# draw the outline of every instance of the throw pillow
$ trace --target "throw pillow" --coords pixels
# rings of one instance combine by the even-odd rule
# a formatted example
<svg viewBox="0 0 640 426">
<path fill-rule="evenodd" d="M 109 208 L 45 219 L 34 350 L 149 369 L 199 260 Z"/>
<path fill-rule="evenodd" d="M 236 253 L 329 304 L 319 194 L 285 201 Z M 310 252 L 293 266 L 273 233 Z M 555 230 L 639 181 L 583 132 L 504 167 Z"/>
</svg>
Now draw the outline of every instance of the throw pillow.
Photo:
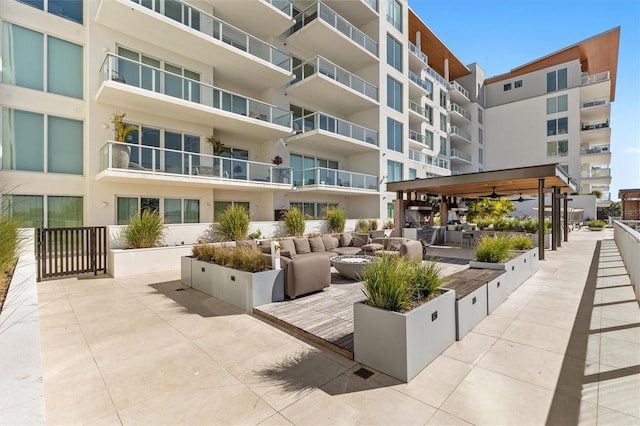
<svg viewBox="0 0 640 426">
<path fill-rule="evenodd" d="M 368 234 L 360 233 L 357 233 L 353 234 L 353 246 L 356 247 L 362 247 L 367 244 L 369 243 L 369 236 Z"/>
<path fill-rule="evenodd" d="M 295 246 L 295 250 L 297 254 L 303 254 L 310 253 L 311 251 L 310 245 L 308 239 L 303 237 L 304 238 L 294 238 L 293 241 Z"/>
<path fill-rule="evenodd" d="M 366 253 L 373 253 L 377 251 L 383 250 L 383 245 L 379 243 L 370 243 L 363 246 L 362 245 L 362 250 Z"/>
<path fill-rule="evenodd" d="M 297 253 L 296 248 L 292 239 L 284 239 L 280 241 L 281 249 L 281 257 L 283 251 L 287 251 L 290 255 L 287 257 L 295 257 Z"/>
<path fill-rule="evenodd" d="M 401 246 L 404 241 L 403 239 L 397 238 L 389 238 L 387 246 L 387 250 L 394 251 L 399 251 Z"/>
<path fill-rule="evenodd" d="M 343 247 L 347 247 L 352 245 L 352 240 L 353 240 L 351 232 L 345 232 L 341 234 L 340 235 L 340 245 Z"/>
<path fill-rule="evenodd" d="M 312 252 L 321 252 L 325 251 L 325 246 L 321 237 L 313 237 L 308 239 L 311 251 Z"/>
<path fill-rule="evenodd" d="M 325 250 L 327 251 L 335 249 L 337 247 L 333 236 L 327 234 L 323 234 L 321 238 L 324 245 Z"/>
</svg>

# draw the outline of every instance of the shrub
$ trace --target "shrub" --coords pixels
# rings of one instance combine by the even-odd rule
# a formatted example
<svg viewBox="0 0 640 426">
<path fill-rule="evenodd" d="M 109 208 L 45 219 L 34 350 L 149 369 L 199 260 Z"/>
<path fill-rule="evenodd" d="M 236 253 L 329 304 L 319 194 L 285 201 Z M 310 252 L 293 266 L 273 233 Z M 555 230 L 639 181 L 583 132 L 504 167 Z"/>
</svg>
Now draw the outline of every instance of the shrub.
<svg viewBox="0 0 640 426">
<path fill-rule="evenodd" d="M 420 262 L 413 262 L 413 280 L 412 284 L 413 288 L 413 297 L 418 301 L 428 299 L 440 286 L 443 280 L 438 262 L 433 261 L 428 261 L 424 265 Z"/>
<path fill-rule="evenodd" d="M 141 213 L 130 218 L 126 226 L 121 232 L 127 246 L 131 248 L 148 248 L 158 246 L 161 244 L 165 229 L 162 217 L 156 211 L 144 210 Z"/>
<path fill-rule="evenodd" d="M 533 248 L 533 244 L 531 240 L 528 236 L 520 234 L 516 234 L 509 237 L 510 245 L 512 250 L 529 250 Z"/>
<path fill-rule="evenodd" d="M 492 226 L 494 221 L 491 219 L 479 219 L 478 221 L 477 219 L 477 224 L 478 228 L 482 230 L 488 228 L 491 224 Z"/>
<path fill-rule="evenodd" d="M 355 228 L 356 232 L 367 233 L 369 232 L 369 223 L 366 219 L 362 218 L 359 218 L 356 224 Z"/>
<path fill-rule="evenodd" d="M 259 229 L 254 232 L 249 234 L 247 237 L 249 239 L 257 239 L 261 238 L 262 235 L 260 230 Z"/>
<path fill-rule="evenodd" d="M 494 236 L 484 235 L 478 242 L 474 250 L 475 260 L 480 262 L 497 263 L 501 263 L 508 259 L 508 251 L 510 248 L 510 238 L 504 235 L 498 235 Z"/>
<path fill-rule="evenodd" d="M 305 226 L 305 218 L 301 210 L 300 211 L 297 207 L 293 207 L 284 213 L 283 217 L 285 224 L 286 236 L 301 236 L 304 234 Z"/>
<path fill-rule="evenodd" d="M 378 222 L 376 219 L 372 219 L 368 221 L 369 229 L 373 231 L 374 231 L 378 229 Z"/>
<path fill-rule="evenodd" d="M 395 227 L 394 221 L 390 219 L 386 221 L 385 220 L 384 227 L 386 229 L 394 229 Z M 439 214 L 438 212 L 437 214 Z"/>
<path fill-rule="evenodd" d="M 198 260 L 210 262 L 240 270 L 250 272 L 260 272 L 268 269 L 268 263 L 267 258 L 263 256 L 259 250 L 253 248 L 241 246 L 232 247 L 226 246 L 208 245 L 197 245 L 192 248 L 192 256 Z"/>
<path fill-rule="evenodd" d="M 235 204 L 231 204 L 218 218 L 217 223 L 213 225 L 213 231 L 218 237 L 226 241 L 241 240 L 246 239 L 250 221 L 248 209 L 244 206 Z"/>
<path fill-rule="evenodd" d="M 0 273 L 3 273 L 8 270 L 10 266 L 17 256 L 18 238 L 18 228 L 17 223 L 12 220 L 7 216 L 0 215 Z"/>
<path fill-rule="evenodd" d="M 523 229 L 521 220 L 518 218 L 512 218 L 509 223 L 507 229 L 511 231 L 516 231 L 514 232 L 522 231 Z"/>
<path fill-rule="evenodd" d="M 494 229 L 497 231 L 503 231 L 507 229 L 510 225 L 511 224 L 509 220 L 505 218 L 499 218 L 494 220 L 493 225 L 494 223 Z"/>
<path fill-rule="evenodd" d="M 603 228 L 606 224 L 604 221 L 600 220 L 592 220 L 587 223 L 587 224 L 589 227 L 598 228 Z"/>
<path fill-rule="evenodd" d="M 326 211 L 326 219 L 328 224 L 328 228 L 329 232 L 335 232 L 339 233 L 343 232 L 345 227 L 346 221 L 346 214 L 342 209 L 338 208 L 331 208 Z"/>
<path fill-rule="evenodd" d="M 522 220 L 521 225 L 524 231 L 528 233 L 532 233 L 532 234 L 537 232 L 537 222 L 531 219 L 527 219 L 523 221 Z"/>
</svg>

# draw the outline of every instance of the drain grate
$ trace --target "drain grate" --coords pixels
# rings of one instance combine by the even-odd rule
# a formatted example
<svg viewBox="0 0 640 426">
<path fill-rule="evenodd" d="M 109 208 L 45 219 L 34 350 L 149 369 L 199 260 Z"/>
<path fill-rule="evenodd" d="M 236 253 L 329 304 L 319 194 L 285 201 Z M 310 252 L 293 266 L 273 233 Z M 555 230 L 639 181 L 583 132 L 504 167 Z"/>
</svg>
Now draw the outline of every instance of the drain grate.
<svg viewBox="0 0 640 426">
<path fill-rule="evenodd" d="M 371 371 L 364 368 L 361 368 L 356 371 L 353 374 L 366 380 L 371 377 L 371 376 L 375 374 Z"/>
<path fill-rule="evenodd" d="M 182 288 L 179 288 L 174 291 L 183 291 L 186 289 Z"/>
</svg>

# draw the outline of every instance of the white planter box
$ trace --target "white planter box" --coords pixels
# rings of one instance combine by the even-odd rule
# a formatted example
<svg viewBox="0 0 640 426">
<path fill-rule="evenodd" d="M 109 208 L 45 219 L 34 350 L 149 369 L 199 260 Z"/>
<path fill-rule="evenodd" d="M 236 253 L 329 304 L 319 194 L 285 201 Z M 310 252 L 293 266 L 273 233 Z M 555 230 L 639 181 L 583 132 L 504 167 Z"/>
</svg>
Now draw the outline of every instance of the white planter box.
<svg viewBox="0 0 640 426">
<path fill-rule="evenodd" d="M 550 249 L 551 247 L 551 234 L 545 234 L 544 237 L 544 248 L 546 249 Z M 535 247 L 538 247 L 538 234 L 530 234 L 530 237 Z"/>
<path fill-rule="evenodd" d="M 534 248 L 529 251 L 530 267 L 530 276 L 536 273 L 539 269 L 539 255 L 538 248 Z"/>
<path fill-rule="evenodd" d="M 505 301 L 511 292 L 512 286 L 510 282 L 510 275 L 505 273 L 491 281 L 487 284 L 487 313 L 489 314 L 492 312 Z"/>
<path fill-rule="evenodd" d="M 381 372 L 407 382 L 414 377 L 455 340 L 455 291 L 442 289 L 442 294 L 421 306 L 405 314 L 380 309 L 361 303 L 354 303 L 354 359 Z"/>
<path fill-rule="evenodd" d="M 512 271 L 514 274 L 513 280 L 514 290 L 523 283 L 529 278 L 531 274 L 530 259 L 530 255 L 529 250 L 524 251 L 515 251 L 520 254 L 515 258 L 511 260 Z"/>
<path fill-rule="evenodd" d="M 108 259 L 108 273 L 114 278 L 155 272 L 178 271 L 181 267 L 181 257 L 190 255 L 192 251 L 192 245 L 181 245 L 179 246 L 172 246 L 137 249 L 113 249 L 109 250 Z"/>
<path fill-rule="evenodd" d="M 193 258 L 190 256 L 181 256 L 181 283 L 187 286 L 191 287 L 191 273 L 192 275 L 191 266 Z"/>
<path fill-rule="evenodd" d="M 456 340 L 460 340 L 476 325 L 488 315 L 488 303 L 487 299 L 488 295 L 487 284 L 470 293 L 466 296 L 456 301 Z"/>
<path fill-rule="evenodd" d="M 214 283 L 214 272 L 219 266 L 213 263 L 201 261 L 196 259 L 192 259 L 191 264 L 191 287 L 208 295 L 215 296 Z M 181 276 L 183 273 L 181 270 Z"/>
</svg>

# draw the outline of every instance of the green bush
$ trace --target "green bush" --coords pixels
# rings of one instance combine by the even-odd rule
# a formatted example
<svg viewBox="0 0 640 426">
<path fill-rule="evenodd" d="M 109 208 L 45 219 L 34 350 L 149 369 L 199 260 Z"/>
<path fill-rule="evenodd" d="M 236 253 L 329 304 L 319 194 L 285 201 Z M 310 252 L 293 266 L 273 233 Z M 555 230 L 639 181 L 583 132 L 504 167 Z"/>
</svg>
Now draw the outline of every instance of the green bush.
<svg viewBox="0 0 640 426">
<path fill-rule="evenodd" d="M 525 232 L 533 234 L 533 233 L 537 233 L 537 222 L 531 219 L 527 219 L 521 222 L 521 224 L 522 228 Z"/>
<path fill-rule="evenodd" d="M 214 233 L 220 238 L 226 241 L 241 240 L 246 239 L 250 221 L 249 212 L 246 207 L 238 204 L 232 204 L 219 216 L 217 224 L 213 225 Z"/>
<path fill-rule="evenodd" d="M 533 244 L 530 238 L 526 235 L 518 234 L 509 236 L 510 245 L 512 250 L 529 250 L 533 248 Z"/>
<path fill-rule="evenodd" d="M 493 225 L 493 219 L 478 219 L 477 221 L 477 225 L 480 230 L 482 230 L 488 228 L 492 225 Z"/>
<path fill-rule="evenodd" d="M 259 229 L 254 232 L 249 234 L 247 237 L 249 239 L 257 239 L 261 238 L 262 234 L 260 229 Z"/>
<path fill-rule="evenodd" d="M 592 220 L 587 223 L 587 225 L 590 227 L 599 228 L 603 228 L 606 224 L 607 223 L 601 220 Z"/>
<path fill-rule="evenodd" d="M 136 215 L 129 219 L 128 223 L 122 231 L 122 235 L 127 246 L 131 248 L 146 248 L 155 247 L 161 245 L 162 239 L 164 235 L 165 229 L 163 218 L 156 211 L 144 210 L 138 215 Z"/>
<path fill-rule="evenodd" d="M 480 262 L 497 263 L 501 263 L 507 260 L 509 254 L 508 252 L 510 248 L 510 237 L 500 234 L 493 236 L 485 235 L 480 238 L 474 250 L 475 260 Z"/>
<path fill-rule="evenodd" d="M 369 231 L 369 223 L 366 219 L 362 218 L 359 218 L 356 224 L 355 231 L 357 232 L 364 233 L 368 233 Z"/>
<path fill-rule="evenodd" d="M 250 247 L 238 246 L 234 247 L 226 246 L 218 246 L 209 244 L 207 245 L 197 245 L 192 248 L 192 256 L 198 260 L 210 262 L 240 270 L 250 272 L 260 272 L 268 269 L 269 265 L 266 257 L 258 250 Z"/>
<path fill-rule="evenodd" d="M 286 236 L 303 236 L 305 229 L 305 219 L 304 215 L 301 210 L 296 207 L 293 207 L 285 212 L 283 215 L 285 226 Z"/>
<path fill-rule="evenodd" d="M 12 220 L 7 216 L 2 215 L 0 218 L 0 273 L 7 271 L 17 256 L 18 238 L 18 228 L 17 223 Z"/>
<path fill-rule="evenodd" d="M 438 290 L 443 280 L 439 265 L 436 261 L 429 261 L 422 265 L 422 262 L 413 262 L 413 280 L 412 284 L 413 290 L 413 296 L 415 300 L 421 300 L 428 299 L 432 294 Z"/>
<path fill-rule="evenodd" d="M 378 222 L 376 219 L 372 219 L 368 221 L 369 229 L 373 231 L 374 231 L 378 229 Z"/>
<path fill-rule="evenodd" d="M 494 220 L 494 229 L 497 231 L 503 231 L 507 229 L 510 225 L 511 223 L 509 219 L 505 218 L 498 218 Z"/>
<path fill-rule="evenodd" d="M 326 218 L 328 225 L 328 231 L 340 233 L 344 231 L 345 226 L 346 222 L 346 215 L 344 211 L 340 208 L 331 208 L 326 211 Z"/>
</svg>

